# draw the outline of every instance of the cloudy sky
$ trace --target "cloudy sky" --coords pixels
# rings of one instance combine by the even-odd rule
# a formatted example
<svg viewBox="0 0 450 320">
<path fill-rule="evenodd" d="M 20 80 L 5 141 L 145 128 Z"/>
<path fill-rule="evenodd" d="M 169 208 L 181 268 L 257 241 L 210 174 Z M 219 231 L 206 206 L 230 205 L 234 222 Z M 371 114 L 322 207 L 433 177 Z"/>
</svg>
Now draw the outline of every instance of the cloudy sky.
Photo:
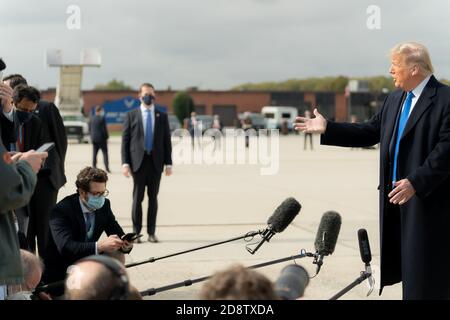
<svg viewBox="0 0 450 320">
<path fill-rule="evenodd" d="M 197 86 L 202 89 L 226 89 L 245 82 L 273 81 L 314 76 L 338 75 L 355 76 L 387 75 L 388 63 L 387 52 L 396 42 L 410 40 L 422 42 L 429 48 L 438 78 L 450 78 L 450 1 L 438 0 L 419 1 L 357 0 L 152 0 L 107 0 L 38 0 L 0 0 L 0 28 L 1 32 L 0 55 L 8 64 L 7 72 L 22 73 L 35 85 L 42 89 L 56 86 L 58 69 L 46 67 L 44 56 L 48 48 L 62 49 L 67 62 L 76 62 L 83 48 L 100 48 L 103 60 L 101 68 L 89 68 L 84 71 L 83 87 L 87 89 L 116 77 L 135 87 L 145 81 L 153 82 L 160 90 L 170 86 L 175 89 Z M 70 5 L 79 6 L 81 15 L 80 29 L 69 29 L 66 24 L 71 15 L 66 12 Z M 368 29 L 367 24 L 370 15 L 366 11 L 371 4 L 380 7 L 380 29 Z"/>
</svg>

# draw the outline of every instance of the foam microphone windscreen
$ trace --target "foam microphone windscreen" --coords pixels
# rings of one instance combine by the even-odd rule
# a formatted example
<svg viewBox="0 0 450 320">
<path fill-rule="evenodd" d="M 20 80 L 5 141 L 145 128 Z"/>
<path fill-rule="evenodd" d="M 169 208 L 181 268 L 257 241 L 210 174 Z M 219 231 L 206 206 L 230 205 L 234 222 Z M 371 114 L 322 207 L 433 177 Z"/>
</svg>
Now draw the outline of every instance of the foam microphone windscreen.
<svg viewBox="0 0 450 320">
<path fill-rule="evenodd" d="M 360 251 L 361 258 L 362 260 L 365 264 L 369 264 L 370 263 L 372 258 L 371 253 L 369 241 L 367 231 L 364 229 L 359 229 L 358 232 L 358 239 Z"/>
<path fill-rule="evenodd" d="M 268 220 L 267 223 L 271 228 L 274 232 L 279 233 L 283 231 L 293 220 L 300 210 L 301 206 L 299 202 L 295 198 L 290 197 L 285 200 L 280 204 L 272 215 Z"/>
<path fill-rule="evenodd" d="M 320 254 L 325 256 L 333 253 L 336 245 L 342 221 L 340 214 L 334 211 L 329 211 L 323 214 L 317 233 L 315 241 L 315 248 L 318 252 Z"/>
<path fill-rule="evenodd" d="M 0 71 L 3 71 L 6 67 L 6 65 L 2 59 L 0 57 Z"/>
<path fill-rule="evenodd" d="M 308 273 L 301 265 L 292 264 L 287 266 L 282 270 L 280 275 L 275 283 L 275 288 L 277 296 L 284 300 L 293 300 L 303 296 L 306 288 L 309 282 L 309 277 Z"/>
</svg>

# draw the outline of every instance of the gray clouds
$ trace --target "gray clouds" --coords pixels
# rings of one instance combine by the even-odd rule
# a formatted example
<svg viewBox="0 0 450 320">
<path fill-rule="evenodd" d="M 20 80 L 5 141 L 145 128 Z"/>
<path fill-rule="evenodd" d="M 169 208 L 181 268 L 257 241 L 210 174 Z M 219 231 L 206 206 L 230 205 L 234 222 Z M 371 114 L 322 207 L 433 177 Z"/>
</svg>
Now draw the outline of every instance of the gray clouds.
<svg viewBox="0 0 450 320">
<path fill-rule="evenodd" d="M 8 64 L 7 72 L 20 72 L 30 78 L 30 82 L 43 88 L 56 86 L 58 70 L 44 66 L 44 53 L 47 48 L 62 48 L 65 56 L 76 62 L 82 48 L 97 47 L 101 49 L 104 63 L 100 69 L 90 68 L 84 71 L 84 88 L 116 78 L 137 87 L 143 81 L 152 81 L 160 88 L 172 87 L 178 89 L 196 85 L 203 89 L 225 89 L 244 82 L 255 82 L 330 75 L 365 76 L 387 74 L 388 65 L 387 52 L 397 42 L 411 40 L 422 42 L 429 48 L 438 77 L 450 77 L 450 63 L 447 57 L 450 53 L 448 13 L 450 5 L 448 1 L 439 1 L 439 7 L 430 5 L 435 1 L 411 3 L 411 1 L 319 0 L 156 0 L 100 1 L 77 0 L 9 1 L 0 4 L 0 26 L 2 30 L 2 49 L 0 53 Z M 381 8 L 381 30 L 369 30 L 366 26 L 367 15 L 366 8 L 373 3 Z M 81 8 L 81 30 L 68 30 L 66 8 L 73 4 Z"/>
</svg>

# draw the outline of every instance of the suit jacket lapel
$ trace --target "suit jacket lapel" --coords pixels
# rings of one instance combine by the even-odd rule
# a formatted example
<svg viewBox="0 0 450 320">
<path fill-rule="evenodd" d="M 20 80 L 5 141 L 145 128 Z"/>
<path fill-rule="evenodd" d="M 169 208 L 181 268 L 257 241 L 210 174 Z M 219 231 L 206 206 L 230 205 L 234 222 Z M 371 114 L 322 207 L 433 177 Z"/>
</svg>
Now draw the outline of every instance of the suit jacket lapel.
<svg viewBox="0 0 450 320">
<path fill-rule="evenodd" d="M 155 121 L 153 133 L 153 140 L 155 143 L 156 139 L 156 135 L 158 134 L 160 126 L 161 126 L 160 120 L 161 116 L 161 113 L 155 108 Z"/>
<path fill-rule="evenodd" d="M 103 226 L 103 219 L 104 215 L 102 214 L 103 212 L 104 207 L 103 207 L 100 209 L 95 211 L 95 219 L 94 226 L 93 237 L 94 239 L 98 239 L 101 235 L 103 232 L 103 228 L 100 228 L 100 226 Z"/>
<path fill-rule="evenodd" d="M 83 241 L 86 236 L 86 225 L 84 217 L 84 214 L 80 204 L 80 200 L 78 195 L 75 195 L 73 201 L 74 201 L 73 206 L 74 204 L 74 209 L 76 213 L 75 215 L 77 220 L 79 224 L 80 230 L 80 234 L 82 235 L 83 239 Z"/>
<path fill-rule="evenodd" d="M 402 135 L 402 138 L 409 133 L 416 124 L 422 115 L 432 104 L 432 98 L 436 93 L 436 88 L 437 80 L 432 76 L 428 82 L 419 98 L 414 107 L 409 117 Z"/>
<path fill-rule="evenodd" d="M 141 140 L 137 143 L 140 143 L 143 147 L 145 150 L 145 137 L 143 124 L 143 120 L 142 113 L 140 107 L 137 109 L 136 110 L 136 116 L 138 124 L 137 125 L 138 130 L 137 135 L 138 139 Z"/>
</svg>

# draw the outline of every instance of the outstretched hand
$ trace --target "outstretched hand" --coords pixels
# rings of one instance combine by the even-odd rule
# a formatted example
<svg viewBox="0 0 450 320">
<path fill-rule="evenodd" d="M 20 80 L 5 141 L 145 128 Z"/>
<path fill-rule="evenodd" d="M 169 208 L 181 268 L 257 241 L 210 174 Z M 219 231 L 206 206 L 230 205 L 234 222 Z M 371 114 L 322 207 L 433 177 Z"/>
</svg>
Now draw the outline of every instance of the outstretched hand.
<svg viewBox="0 0 450 320">
<path fill-rule="evenodd" d="M 322 134 L 326 131 L 327 121 L 317 110 L 315 107 L 314 112 L 315 118 L 311 118 L 299 117 L 296 118 L 295 126 L 295 130 L 300 131 L 307 133 L 318 133 Z"/>
</svg>

